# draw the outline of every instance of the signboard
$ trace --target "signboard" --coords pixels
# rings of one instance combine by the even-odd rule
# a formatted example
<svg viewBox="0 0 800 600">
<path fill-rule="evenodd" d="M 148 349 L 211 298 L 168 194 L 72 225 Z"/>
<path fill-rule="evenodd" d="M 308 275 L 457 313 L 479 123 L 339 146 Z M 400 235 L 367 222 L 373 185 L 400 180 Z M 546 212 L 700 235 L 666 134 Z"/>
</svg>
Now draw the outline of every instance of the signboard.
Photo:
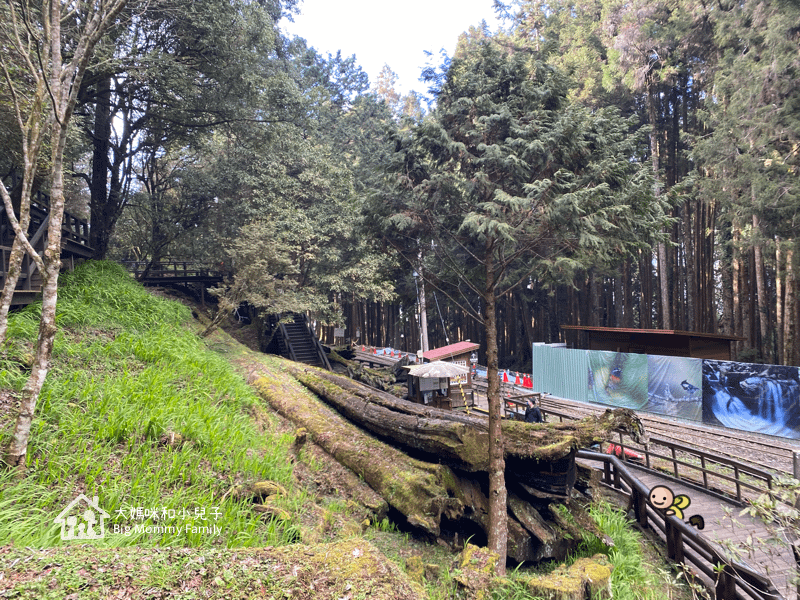
<svg viewBox="0 0 800 600">
<path fill-rule="evenodd" d="M 334 337 L 344 337 L 345 333 L 345 328 L 341 328 L 337 327 L 335 328 L 334 329 Z"/>
<path fill-rule="evenodd" d="M 452 386 L 456 386 L 460 384 L 468 384 L 468 374 L 464 374 L 458 375 L 450 378 L 451 384 Z M 460 366 L 467 367 L 467 360 L 461 360 L 459 361 L 454 361 L 452 363 Z"/>
<path fill-rule="evenodd" d="M 439 389 L 443 389 L 447 388 L 447 378 L 423 377 L 419 378 L 420 386 L 420 390 L 424 392 L 427 391 L 434 391 Z"/>
</svg>

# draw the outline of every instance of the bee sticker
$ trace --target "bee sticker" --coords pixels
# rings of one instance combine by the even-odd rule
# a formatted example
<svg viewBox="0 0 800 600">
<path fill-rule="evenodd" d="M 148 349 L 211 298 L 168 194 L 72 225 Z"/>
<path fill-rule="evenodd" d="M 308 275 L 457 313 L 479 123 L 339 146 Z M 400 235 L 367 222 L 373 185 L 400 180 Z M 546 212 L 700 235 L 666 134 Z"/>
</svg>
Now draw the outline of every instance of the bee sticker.
<svg viewBox="0 0 800 600">
<path fill-rule="evenodd" d="M 649 497 L 650 503 L 657 509 L 663 511 L 666 516 L 673 515 L 682 520 L 684 519 L 684 515 L 683 511 L 691 505 L 691 500 L 688 496 L 681 494 L 677 495 L 668 487 L 663 485 L 655 487 L 650 490 Z M 704 521 L 701 515 L 695 515 L 689 518 L 689 523 L 699 529 L 704 529 Z"/>
</svg>

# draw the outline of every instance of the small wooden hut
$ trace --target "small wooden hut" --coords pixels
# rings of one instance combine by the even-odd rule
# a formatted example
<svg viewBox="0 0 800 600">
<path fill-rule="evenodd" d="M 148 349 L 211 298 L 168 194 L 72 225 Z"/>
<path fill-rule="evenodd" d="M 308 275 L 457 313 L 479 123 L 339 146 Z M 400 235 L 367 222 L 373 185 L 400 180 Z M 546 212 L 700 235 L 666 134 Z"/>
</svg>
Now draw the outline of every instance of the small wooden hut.
<svg viewBox="0 0 800 600">
<path fill-rule="evenodd" d="M 425 352 L 422 356 L 424 363 L 441 362 L 461 368 L 454 370 L 446 377 L 419 376 L 414 374 L 414 367 L 410 367 L 409 382 L 409 400 L 422 404 L 448 409 L 474 406 L 474 399 L 470 359 L 473 352 L 477 352 L 479 345 L 467 340 Z"/>
</svg>

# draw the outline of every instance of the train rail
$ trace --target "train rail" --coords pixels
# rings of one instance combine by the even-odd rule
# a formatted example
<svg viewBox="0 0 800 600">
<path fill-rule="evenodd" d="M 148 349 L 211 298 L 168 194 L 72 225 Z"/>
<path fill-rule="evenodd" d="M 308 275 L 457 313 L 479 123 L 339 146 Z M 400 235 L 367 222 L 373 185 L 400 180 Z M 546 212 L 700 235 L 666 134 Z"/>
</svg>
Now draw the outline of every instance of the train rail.
<svg viewBox="0 0 800 600">
<path fill-rule="evenodd" d="M 800 452 L 800 445 L 789 440 L 753 433 L 731 430 L 719 427 L 696 424 L 642 412 L 638 414 L 650 436 L 688 446 L 724 457 L 758 469 L 763 469 L 777 475 L 794 475 L 794 452 Z M 608 406 L 585 403 L 551 396 L 543 395 L 541 402 L 542 410 L 549 419 L 581 418 L 602 413 Z M 486 394 L 486 381 L 473 381 L 473 385 L 478 393 Z M 521 394 L 531 393 L 523 388 L 507 387 L 504 391 L 504 396 L 517 392 Z M 622 443 L 635 449 L 642 447 L 627 439 L 619 439 Z"/>
</svg>

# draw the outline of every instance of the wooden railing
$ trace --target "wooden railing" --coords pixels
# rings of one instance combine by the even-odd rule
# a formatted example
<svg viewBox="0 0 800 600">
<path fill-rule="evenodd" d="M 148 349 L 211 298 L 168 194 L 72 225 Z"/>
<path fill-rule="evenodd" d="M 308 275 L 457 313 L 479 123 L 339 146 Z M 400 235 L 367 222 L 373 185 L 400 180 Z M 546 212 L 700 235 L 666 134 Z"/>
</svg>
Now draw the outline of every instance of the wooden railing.
<svg viewBox="0 0 800 600">
<path fill-rule="evenodd" d="M 31 221 L 28 232 L 32 246 L 39 251 L 39 241 L 46 239 L 46 232 L 49 219 L 49 212 L 50 196 L 38 190 L 32 197 L 30 209 Z M 62 223 L 62 248 L 71 243 L 87 249 L 78 248 L 80 254 L 87 257 L 91 256 L 90 237 L 90 226 L 88 221 L 65 212 Z M 2 234 L 0 238 L 3 244 L 10 246 L 14 238 L 4 210 L 0 210 L 2 225 Z M 11 181 L 12 188 L 16 185 L 17 181 L 16 177 L 12 176 Z"/>
<path fill-rule="evenodd" d="M 166 281 L 171 279 L 192 280 L 211 279 L 222 280 L 224 274 L 221 270 L 212 268 L 208 265 L 191 261 L 170 260 L 151 264 L 149 261 L 120 261 L 138 280 L 146 273 L 148 279 L 161 279 Z"/>
<path fill-rule="evenodd" d="M 639 445 L 626 444 L 623 440 L 623 434 L 619 432 L 619 442 L 614 443 L 621 448 L 620 456 L 623 461 L 629 460 L 625 448 L 643 456 L 643 466 L 647 468 L 699 486 L 711 492 L 721 494 L 735 499 L 740 503 L 744 502 L 743 489 L 755 491 L 757 494 L 772 493 L 774 476 L 765 470 L 743 464 L 723 456 L 660 438 L 650 437 L 647 443 Z M 561 421 L 578 419 L 576 416 L 548 408 L 543 408 L 541 412 Z M 665 461 L 669 466 L 669 473 L 655 465 L 657 460 Z M 728 489 L 713 484 L 714 477 L 730 484 Z M 653 448 L 666 448 L 667 455 Z M 692 456 L 699 465 L 688 461 Z M 728 473 L 720 472 L 719 468 L 728 469 Z M 686 471 L 697 472 L 694 477 Z"/>
<path fill-rule="evenodd" d="M 649 488 L 631 473 L 623 461 L 615 456 L 581 449 L 576 456 L 580 459 L 603 462 L 603 483 L 627 494 L 630 498 L 630 505 L 638 524 L 643 527 L 653 525 L 665 535 L 669 558 L 680 565 L 689 562 L 713 582 L 717 600 L 740 600 L 747 597 L 759 600 L 783 600 L 784 598 L 770 580 L 747 566 L 729 558 L 689 525 L 673 515 L 667 516 L 648 504 Z"/>
</svg>

